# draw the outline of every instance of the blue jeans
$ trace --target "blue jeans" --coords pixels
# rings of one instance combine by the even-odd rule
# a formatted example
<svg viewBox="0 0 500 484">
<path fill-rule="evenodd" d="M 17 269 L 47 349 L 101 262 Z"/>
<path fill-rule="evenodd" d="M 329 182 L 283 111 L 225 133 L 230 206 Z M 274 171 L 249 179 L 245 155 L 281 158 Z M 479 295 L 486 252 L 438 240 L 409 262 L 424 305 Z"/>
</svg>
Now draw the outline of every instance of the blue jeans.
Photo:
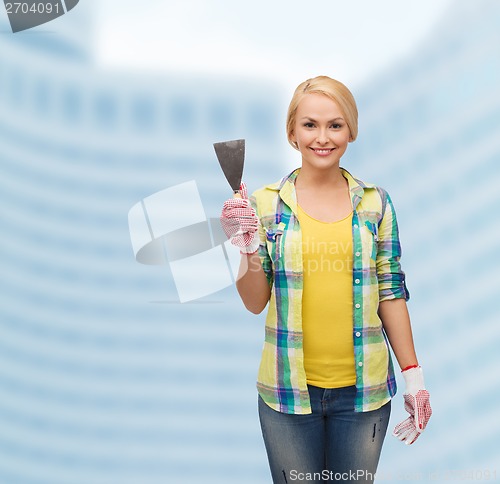
<svg viewBox="0 0 500 484">
<path fill-rule="evenodd" d="M 312 414 L 300 415 L 281 413 L 272 409 L 259 397 L 259 417 L 274 484 L 337 482 L 373 483 L 390 416 L 391 401 L 375 411 L 365 412 L 354 412 L 355 386 L 331 389 L 320 388 L 308 385 L 312 409 Z"/>
</svg>

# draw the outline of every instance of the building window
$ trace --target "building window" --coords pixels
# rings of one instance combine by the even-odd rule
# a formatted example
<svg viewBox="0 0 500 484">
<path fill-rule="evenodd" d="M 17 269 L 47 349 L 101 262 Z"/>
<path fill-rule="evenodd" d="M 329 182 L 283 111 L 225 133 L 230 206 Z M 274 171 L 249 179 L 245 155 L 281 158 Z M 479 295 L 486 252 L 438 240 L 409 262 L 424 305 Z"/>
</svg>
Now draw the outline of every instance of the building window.
<svg viewBox="0 0 500 484">
<path fill-rule="evenodd" d="M 63 90 L 61 98 L 62 102 L 62 112 L 64 120 L 70 123 L 74 124 L 78 122 L 81 117 L 82 111 L 82 102 L 81 98 L 80 91 L 77 86 L 68 86 Z"/>
<path fill-rule="evenodd" d="M 185 99 L 175 99 L 170 102 L 168 106 L 168 130 L 178 134 L 189 134 L 195 127 L 195 111 L 192 102 Z"/>
<path fill-rule="evenodd" d="M 132 109 L 132 121 L 134 126 L 141 131 L 146 131 L 152 129 L 155 125 L 157 121 L 156 111 L 155 104 L 154 100 L 148 97 L 139 97 L 133 100 Z"/>
<path fill-rule="evenodd" d="M 15 69 L 16 70 L 12 70 L 8 79 L 7 92 L 8 99 L 11 105 L 17 109 L 20 108 L 24 100 L 25 94 L 25 85 L 23 76 L 19 70 Z"/>
<path fill-rule="evenodd" d="M 209 107 L 208 123 L 209 131 L 214 134 L 225 134 L 234 131 L 235 123 L 234 108 L 226 101 L 216 101 Z"/>
<path fill-rule="evenodd" d="M 96 95 L 95 100 L 94 112 L 96 121 L 100 127 L 108 128 L 109 129 L 114 127 L 117 123 L 118 111 L 117 100 L 113 94 L 109 92 L 101 92 Z"/>
<path fill-rule="evenodd" d="M 248 132 L 262 139 L 267 140 L 275 139 L 277 132 L 277 123 L 276 121 L 278 109 L 276 106 L 276 111 L 273 111 L 273 106 L 268 104 L 263 105 L 261 104 L 254 104 L 249 107 L 246 117 L 246 121 Z"/>
<path fill-rule="evenodd" d="M 47 80 L 42 78 L 37 80 L 34 85 L 33 96 L 33 101 L 34 109 L 37 114 L 42 116 L 46 116 L 50 109 L 52 91 L 51 93 L 50 83 Z"/>
</svg>

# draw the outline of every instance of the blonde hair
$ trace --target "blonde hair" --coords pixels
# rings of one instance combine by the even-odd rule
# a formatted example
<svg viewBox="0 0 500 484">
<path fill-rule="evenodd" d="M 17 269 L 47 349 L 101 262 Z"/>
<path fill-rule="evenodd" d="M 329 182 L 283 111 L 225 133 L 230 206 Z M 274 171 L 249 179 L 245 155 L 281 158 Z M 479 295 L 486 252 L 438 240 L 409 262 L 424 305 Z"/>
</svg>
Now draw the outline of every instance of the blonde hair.
<svg viewBox="0 0 500 484">
<path fill-rule="evenodd" d="M 297 109 L 300 102 L 306 94 L 323 94 L 335 102 L 341 111 L 349 128 L 352 142 L 356 139 L 358 134 L 358 113 L 356 103 L 352 94 L 346 86 L 340 82 L 327 76 L 319 76 L 309 79 L 303 82 L 296 88 L 288 109 L 286 127 L 288 142 L 296 149 L 298 149 L 296 143 L 292 142 L 290 138 L 294 129 Z"/>
</svg>

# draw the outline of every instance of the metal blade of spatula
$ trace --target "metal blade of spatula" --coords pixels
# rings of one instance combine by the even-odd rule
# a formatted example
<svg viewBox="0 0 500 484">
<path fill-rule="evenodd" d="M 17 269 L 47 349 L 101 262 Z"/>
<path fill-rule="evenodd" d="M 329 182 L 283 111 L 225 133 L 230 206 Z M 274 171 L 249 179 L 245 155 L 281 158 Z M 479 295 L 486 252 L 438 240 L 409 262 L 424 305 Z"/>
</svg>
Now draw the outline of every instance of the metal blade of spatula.
<svg viewBox="0 0 500 484">
<path fill-rule="evenodd" d="M 226 178 L 234 193 L 233 198 L 241 198 L 239 192 L 242 176 L 244 163 L 245 149 L 245 139 L 240 139 L 238 140 L 234 140 L 216 143 L 214 143 L 214 147 L 219 163 Z"/>
</svg>

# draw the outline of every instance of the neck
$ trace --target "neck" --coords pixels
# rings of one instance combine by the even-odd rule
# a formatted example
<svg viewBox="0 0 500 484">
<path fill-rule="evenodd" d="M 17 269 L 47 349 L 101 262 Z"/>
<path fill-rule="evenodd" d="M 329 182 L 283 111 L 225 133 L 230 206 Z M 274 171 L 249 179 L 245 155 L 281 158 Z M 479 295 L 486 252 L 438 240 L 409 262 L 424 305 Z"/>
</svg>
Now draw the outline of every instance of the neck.
<svg viewBox="0 0 500 484">
<path fill-rule="evenodd" d="M 342 188 L 347 184 L 347 180 L 343 176 L 339 166 L 338 165 L 326 171 L 311 170 L 303 166 L 297 176 L 295 184 L 297 188 L 315 190 Z"/>
</svg>

